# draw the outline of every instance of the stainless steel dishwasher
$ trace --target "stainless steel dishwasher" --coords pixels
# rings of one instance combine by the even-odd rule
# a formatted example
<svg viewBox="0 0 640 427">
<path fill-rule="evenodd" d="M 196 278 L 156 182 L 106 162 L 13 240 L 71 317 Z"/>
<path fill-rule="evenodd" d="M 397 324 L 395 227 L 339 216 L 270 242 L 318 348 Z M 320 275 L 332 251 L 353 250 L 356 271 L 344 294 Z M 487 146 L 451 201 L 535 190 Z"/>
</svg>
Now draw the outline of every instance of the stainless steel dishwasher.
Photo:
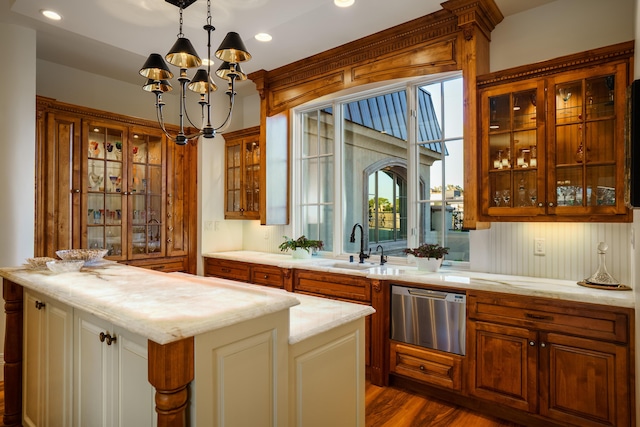
<svg viewBox="0 0 640 427">
<path fill-rule="evenodd" d="M 466 294 L 391 285 L 391 339 L 432 349 L 463 355 L 465 354 L 466 319 Z"/>
</svg>

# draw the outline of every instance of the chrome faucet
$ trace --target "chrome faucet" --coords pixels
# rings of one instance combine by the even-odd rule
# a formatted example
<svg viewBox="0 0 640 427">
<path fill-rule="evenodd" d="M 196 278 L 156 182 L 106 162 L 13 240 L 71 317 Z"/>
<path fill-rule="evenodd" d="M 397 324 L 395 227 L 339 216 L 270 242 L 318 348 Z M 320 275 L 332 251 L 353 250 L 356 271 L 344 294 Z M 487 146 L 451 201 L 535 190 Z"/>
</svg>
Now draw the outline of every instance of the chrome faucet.
<svg viewBox="0 0 640 427">
<path fill-rule="evenodd" d="M 384 254 L 384 249 L 382 245 L 378 245 L 376 249 L 376 251 L 377 253 L 379 249 L 381 250 L 380 265 L 384 265 L 387 261 L 387 257 Z"/>
<path fill-rule="evenodd" d="M 360 246 L 359 259 L 359 263 L 364 263 L 364 260 L 370 257 L 370 254 L 371 250 L 369 247 L 369 254 L 365 254 L 364 251 L 364 233 L 362 225 L 358 223 L 356 223 L 353 227 L 352 232 L 350 237 L 350 241 L 351 243 L 355 243 L 355 236 L 356 228 L 360 228 Z"/>
</svg>

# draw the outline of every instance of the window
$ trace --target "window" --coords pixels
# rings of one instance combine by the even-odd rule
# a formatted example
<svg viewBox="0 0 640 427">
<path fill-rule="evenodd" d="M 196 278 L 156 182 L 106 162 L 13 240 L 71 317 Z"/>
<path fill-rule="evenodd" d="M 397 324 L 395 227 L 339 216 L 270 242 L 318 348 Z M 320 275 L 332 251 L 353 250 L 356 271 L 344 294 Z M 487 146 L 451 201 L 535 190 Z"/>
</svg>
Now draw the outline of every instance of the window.
<svg viewBox="0 0 640 427">
<path fill-rule="evenodd" d="M 389 256 L 404 256 L 404 249 L 428 242 L 437 242 L 450 247 L 449 261 L 468 261 L 469 247 L 468 233 L 462 230 L 464 208 L 463 169 L 462 78 L 455 76 L 427 82 L 413 82 L 359 94 L 296 112 L 298 130 L 294 146 L 296 182 L 301 184 L 295 200 L 294 227 L 309 237 L 323 239 L 326 249 L 336 254 L 359 252 L 359 245 L 348 240 L 356 223 L 363 225 L 366 246 L 374 251 L 380 245 Z"/>
</svg>

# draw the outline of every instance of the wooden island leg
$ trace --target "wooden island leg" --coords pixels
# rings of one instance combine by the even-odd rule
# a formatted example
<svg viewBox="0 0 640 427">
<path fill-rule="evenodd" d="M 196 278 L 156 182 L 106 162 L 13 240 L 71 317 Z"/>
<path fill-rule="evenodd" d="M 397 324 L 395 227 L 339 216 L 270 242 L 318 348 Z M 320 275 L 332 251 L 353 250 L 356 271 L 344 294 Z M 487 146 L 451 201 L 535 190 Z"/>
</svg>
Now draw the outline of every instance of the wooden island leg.
<svg viewBox="0 0 640 427">
<path fill-rule="evenodd" d="M 23 348 L 23 287 L 5 279 L 3 283 L 3 297 L 5 301 L 5 311 L 6 317 L 5 332 L 4 355 L 5 362 L 4 369 L 4 388 L 5 392 L 4 403 L 3 425 L 10 427 L 22 425 L 22 370 Z"/>
<path fill-rule="evenodd" d="M 186 427 L 186 410 L 188 406 L 188 384 L 194 379 L 194 338 L 190 337 L 182 340 L 163 345 L 158 344 L 153 341 L 148 341 L 148 380 L 156 389 L 155 401 L 158 419 L 157 427 Z"/>
</svg>

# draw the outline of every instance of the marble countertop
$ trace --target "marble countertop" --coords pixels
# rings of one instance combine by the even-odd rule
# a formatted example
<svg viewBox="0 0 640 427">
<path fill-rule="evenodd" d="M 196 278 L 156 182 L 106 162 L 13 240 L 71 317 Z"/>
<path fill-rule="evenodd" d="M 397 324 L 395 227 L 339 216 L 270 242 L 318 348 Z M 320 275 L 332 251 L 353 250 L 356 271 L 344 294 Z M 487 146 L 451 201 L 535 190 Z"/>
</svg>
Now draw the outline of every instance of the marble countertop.
<svg viewBox="0 0 640 427">
<path fill-rule="evenodd" d="M 116 325 L 160 344 L 164 344 L 290 308 L 299 304 L 299 300 L 290 294 L 277 293 L 257 287 L 240 288 L 222 279 L 212 279 L 205 282 L 198 280 L 197 276 L 175 275 L 108 262 L 92 267 L 84 267 L 80 272 L 56 274 L 47 270 L 30 270 L 25 267 L 15 268 L 0 268 L 0 276 L 78 309 L 88 312 Z"/>
<path fill-rule="evenodd" d="M 299 268 L 309 270 L 324 271 L 352 275 L 374 279 L 399 282 L 409 285 L 413 284 L 428 285 L 464 290 L 479 290 L 535 297 L 540 297 L 629 308 L 635 308 L 635 299 L 633 291 L 603 290 L 580 286 L 575 281 L 485 273 L 443 268 L 438 272 L 433 273 L 419 270 L 412 264 L 387 264 L 382 267 L 370 262 L 367 269 L 353 269 L 361 267 L 356 264 L 351 265 L 347 260 L 316 257 L 308 259 L 293 259 L 291 255 L 267 253 L 252 251 L 234 251 L 202 254 L 207 257 L 277 266 L 281 268 Z"/>
<path fill-rule="evenodd" d="M 341 301 L 301 294 L 293 294 L 281 289 L 272 288 L 232 281 L 224 281 L 230 286 L 236 286 L 242 289 L 252 289 L 272 292 L 279 295 L 293 296 L 301 303 L 290 308 L 290 321 L 289 344 L 295 344 L 321 333 L 371 314 L 376 311 L 371 306 Z M 194 280 L 204 283 L 218 282 L 222 280 L 211 277 L 205 277 L 189 275 L 182 273 L 171 273 L 177 275 L 190 277 Z"/>
</svg>

